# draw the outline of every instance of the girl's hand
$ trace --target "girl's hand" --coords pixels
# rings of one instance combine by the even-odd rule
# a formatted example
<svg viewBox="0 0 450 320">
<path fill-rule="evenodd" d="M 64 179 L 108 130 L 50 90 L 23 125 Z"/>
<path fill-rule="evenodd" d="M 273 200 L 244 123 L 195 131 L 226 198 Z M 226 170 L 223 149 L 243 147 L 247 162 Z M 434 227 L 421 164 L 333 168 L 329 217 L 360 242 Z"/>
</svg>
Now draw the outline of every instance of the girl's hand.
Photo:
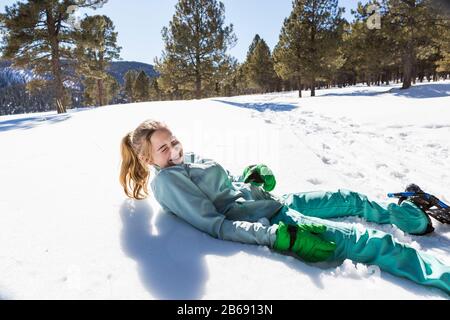
<svg viewBox="0 0 450 320">
<path fill-rule="evenodd" d="M 243 176 L 243 181 L 246 183 L 251 183 L 256 186 L 263 186 L 264 190 L 269 192 L 273 190 L 276 185 L 276 181 L 275 177 L 270 169 L 266 165 L 262 164 L 252 165 L 248 166 L 244 169 Z"/>
<path fill-rule="evenodd" d="M 322 239 L 321 235 L 327 230 L 325 225 L 309 225 L 305 224 L 293 225 L 287 225 L 281 221 L 278 226 L 276 240 L 274 246 L 275 249 L 281 251 L 291 251 L 307 262 L 318 262 L 326 260 L 332 255 L 336 248 L 336 243 Z"/>
</svg>

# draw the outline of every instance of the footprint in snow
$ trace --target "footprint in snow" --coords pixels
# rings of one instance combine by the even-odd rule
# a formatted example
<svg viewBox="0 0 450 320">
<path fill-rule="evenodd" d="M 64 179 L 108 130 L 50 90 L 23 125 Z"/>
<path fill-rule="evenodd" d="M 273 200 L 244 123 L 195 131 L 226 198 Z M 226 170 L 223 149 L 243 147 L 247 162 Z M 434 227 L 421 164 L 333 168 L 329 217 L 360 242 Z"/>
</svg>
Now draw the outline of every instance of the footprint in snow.
<svg viewBox="0 0 450 320">
<path fill-rule="evenodd" d="M 383 163 L 379 163 L 377 164 L 376 165 L 376 169 L 387 168 L 388 168 L 388 165 Z"/>
<path fill-rule="evenodd" d="M 337 161 L 335 160 L 330 159 L 324 156 L 321 157 L 322 162 L 328 165 L 332 165 L 337 163 Z"/>
<path fill-rule="evenodd" d="M 393 171 L 389 174 L 392 176 L 396 178 L 402 179 L 405 178 L 405 175 L 397 171 Z"/>
<path fill-rule="evenodd" d="M 431 125 L 426 125 L 422 127 L 425 128 L 430 129 L 434 129 L 449 128 L 450 126 L 450 125 L 438 124 L 429 124 Z"/>
<path fill-rule="evenodd" d="M 318 185 L 322 184 L 322 181 L 318 180 L 320 179 L 314 178 L 310 178 L 312 179 L 307 179 L 306 181 L 314 185 Z"/>
<path fill-rule="evenodd" d="M 351 178 L 356 178 L 356 179 L 360 178 L 364 178 L 366 176 L 363 173 L 359 172 L 346 172 L 348 173 L 343 173 L 347 176 Z"/>
</svg>

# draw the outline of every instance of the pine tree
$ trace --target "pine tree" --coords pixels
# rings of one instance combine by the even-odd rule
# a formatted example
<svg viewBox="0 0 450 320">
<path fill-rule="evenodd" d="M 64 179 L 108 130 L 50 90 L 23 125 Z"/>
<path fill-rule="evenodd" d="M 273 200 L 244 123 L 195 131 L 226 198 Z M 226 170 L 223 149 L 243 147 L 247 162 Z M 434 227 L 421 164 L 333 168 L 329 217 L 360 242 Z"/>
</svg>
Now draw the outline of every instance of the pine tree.
<svg viewBox="0 0 450 320">
<path fill-rule="evenodd" d="M 104 4 L 108 0 L 27 0 L 27 2 L 19 2 L 5 8 L 5 12 L 0 19 L 6 31 L 2 51 L 5 58 L 13 60 L 15 66 L 32 69 L 35 73 L 44 77 L 51 73 L 55 94 L 55 103 L 58 113 L 67 112 L 64 103 L 66 92 L 63 82 L 67 79 L 62 69 L 63 61 L 69 61 L 73 58 L 74 36 L 74 26 L 69 23 L 69 7 L 74 6 L 81 8 L 95 8 Z"/>
<path fill-rule="evenodd" d="M 359 2 L 357 10 L 353 12 L 356 18 L 352 25 L 350 30 L 345 33 L 343 49 L 345 58 L 357 73 L 359 81 L 365 82 L 369 85 L 373 83 L 379 84 L 383 81 L 387 82 L 391 74 L 399 63 L 395 46 L 395 42 L 390 39 L 388 25 L 384 23 L 387 13 L 387 6 L 382 6 L 376 1 L 370 1 L 364 5 Z M 369 19 L 372 13 L 367 9 L 375 4 L 379 9 L 377 13 L 380 16 L 380 28 L 369 28 L 370 21 Z"/>
<path fill-rule="evenodd" d="M 275 86 L 277 76 L 274 69 L 274 65 L 271 54 L 270 49 L 264 40 L 260 39 L 257 43 L 248 57 L 248 59 L 246 62 L 246 68 L 248 80 L 250 87 L 257 89 L 260 91 L 267 92 L 273 90 Z"/>
<path fill-rule="evenodd" d="M 273 56 L 274 64 L 274 68 L 278 76 L 287 81 L 294 80 L 296 83 L 299 90 L 299 97 L 302 97 L 302 77 L 304 74 L 303 65 L 304 61 L 304 52 L 301 47 L 301 43 L 297 40 L 304 37 L 304 30 L 300 30 L 295 21 L 296 16 L 292 13 L 291 13 L 290 17 L 285 19 L 281 31 L 279 38 L 279 41 L 274 49 Z"/>
<path fill-rule="evenodd" d="M 114 84 L 107 71 L 110 62 L 120 58 L 120 53 L 121 47 L 117 47 L 117 32 L 114 32 L 114 24 L 107 16 L 101 15 L 87 16 L 81 23 L 81 30 L 77 33 L 76 50 L 77 64 L 76 68 L 81 77 L 89 80 L 85 82 L 85 86 L 94 84 L 95 88 L 94 93 L 94 100 L 96 105 L 102 106 L 107 104 L 111 101 L 113 97 L 108 96 L 108 92 L 111 93 L 111 90 L 107 90 L 107 87 Z"/>
<path fill-rule="evenodd" d="M 145 72 L 145 71 L 142 70 L 138 75 L 135 81 L 134 86 L 134 93 L 136 100 L 136 102 L 144 102 L 149 100 L 150 96 L 150 79 Z"/>
<path fill-rule="evenodd" d="M 433 80 L 437 80 L 439 72 L 445 79 L 450 73 L 450 3 L 443 1 L 432 1 L 431 4 L 432 14 L 434 14 L 433 24 L 434 24 L 433 32 L 428 40 L 428 51 L 426 46 L 422 46 L 419 50 L 419 69 L 425 64 L 425 68 L 419 70 L 419 78 L 423 77 L 425 73 L 428 77 L 429 82 L 433 77 Z M 425 60 L 421 59 L 425 55 Z"/>
<path fill-rule="evenodd" d="M 216 0 L 179 0 L 176 6 L 176 11 L 168 27 L 163 27 L 162 34 L 165 45 L 165 50 L 158 70 L 166 79 L 172 75 L 161 73 L 174 68 L 179 70 L 175 78 L 176 87 L 183 85 L 186 90 L 193 90 L 197 99 L 202 97 L 205 84 L 212 80 L 215 73 L 227 59 L 226 50 L 235 44 L 236 38 L 233 32 L 233 25 L 225 26 L 224 22 L 225 18 L 224 14 L 225 10 L 223 3 Z M 169 63 L 169 66 L 162 66 Z"/>
<path fill-rule="evenodd" d="M 250 45 L 246 56 L 246 60 L 239 67 L 239 72 L 241 72 L 243 76 L 241 85 L 244 90 L 244 91 L 248 93 L 253 92 L 254 89 L 250 83 L 250 80 L 248 76 L 250 71 L 248 67 L 249 60 L 253 54 L 255 49 L 257 45 L 261 40 L 261 37 L 257 34 L 256 34 L 253 39 L 251 44 Z"/>
<path fill-rule="evenodd" d="M 102 92 L 104 104 L 111 104 L 115 102 L 118 95 L 120 91 L 120 86 L 117 80 L 111 75 L 107 74 L 107 76 L 103 79 Z M 90 77 L 83 80 L 84 90 L 84 103 L 88 105 L 99 105 L 99 101 L 98 80 L 94 78 Z"/>
<path fill-rule="evenodd" d="M 183 99 L 185 94 L 193 91 L 193 87 L 191 83 L 186 83 L 184 79 L 185 79 L 185 75 L 183 73 L 183 68 L 177 64 L 177 60 L 163 53 L 162 59 L 155 58 L 155 69 L 159 72 L 160 76 L 158 80 L 159 86 L 163 94 L 167 97 L 172 100 L 177 99 Z"/>
<path fill-rule="evenodd" d="M 251 45 L 250 44 L 246 57 L 247 62 L 253 54 L 256 47 L 261 40 L 261 36 L 260 38 L 259 34 L 256 34 L 253 39 Z"/>
<path fill-rule="evenodd" d="M 220 65 L 215 69 L 213 74 L 210 80 L 205 86 L 205 96 L 209 97 L 212 96 L 218 96 L 225 95 L 226 88 L 229 84 L 230 78 L 231 78 L 238 63 L 236 58 L 227 55 Z"/>
<path fill-rule="evenodd" d="M 139 73 L 137 70 L 130 70 L 125 73 L 124 78 L 124 87 L 125 95 L 128 101 L 132 103 L 136 101 L 135 87 L 135 83 Z"/>
<path fill-rule="evenodd" d="M 396 42 L 396 48 L 401 54 L 403 78 L 403 89 L 409 88 L 416 77 L 417 64 L 421 49 L 430 44 L 430 37 L 437 32 L 436 28 L 438 23 L 441 19 L 439 16 L 439 9 L 432 7 L 432 0 L 386 0 L 389 11 L 385 23 L 387 23 L 390 29 L 388 33 L 392 40 Z"/>
<path fill-rule="evenodd" d="M 446 76 L 450 73 L 450 24 L 448 21 L 447 24 L 440 28 L 440 33 L 439 31 L 440 36 L 438 40 L 440 47 L 440 59 L 436 63 L 437 69 L 436 71 Z"/>
<path fill-rule="evenodd" d="M 239 64 L 236 60 L 236 64 L 232 65 L 229 76 L 226 80 L 223 87 L 223 93 L 225 96 L 240 95 L 248 93 L 248 89 L 246 73 L 244 69 L 244 64 Z"/>
<path fill-rule="evenodd" d="M 155 101 L 161 101 L 162 99 L 162 93 L 159 84 L 158 78 L 153 78 L 151 82 L 150 89 L 150 98 Z"/>
<path fill-rule="evenodd" d="M 338 53 L 338 45 L 342 35 L 344 21 L 341 17 L 343 9 L 338 7 L 338 0 L 293 0 L 293 9 L 289 17 L 285 21 L 280 36 L 279 42 L 274 51 L 275 67 L 278 74 L 284 79 L 292 77 L 296 77 L 300 87 L 299 89 L 301 97 L 301 82 L 307 82 L 311 89 L 311 96 L 315 96 L 316 80 L 327 75 L 331 66 L 329 61 L 334 60 Z"/>
</svg>

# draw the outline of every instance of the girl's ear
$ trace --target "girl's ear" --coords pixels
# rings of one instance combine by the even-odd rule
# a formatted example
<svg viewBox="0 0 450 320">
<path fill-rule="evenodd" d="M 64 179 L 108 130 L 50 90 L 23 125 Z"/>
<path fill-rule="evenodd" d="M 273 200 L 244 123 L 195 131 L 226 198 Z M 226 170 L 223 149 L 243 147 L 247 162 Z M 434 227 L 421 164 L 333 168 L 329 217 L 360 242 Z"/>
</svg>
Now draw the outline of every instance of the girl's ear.
<svg viewBox="0 0 450 320">
<path fill-rule="evenodd" d="M 139 160 L 144 164 L 150 164 L 150 160 L 144 156 L 142 155 L 138 155 Z"/>
</svg>

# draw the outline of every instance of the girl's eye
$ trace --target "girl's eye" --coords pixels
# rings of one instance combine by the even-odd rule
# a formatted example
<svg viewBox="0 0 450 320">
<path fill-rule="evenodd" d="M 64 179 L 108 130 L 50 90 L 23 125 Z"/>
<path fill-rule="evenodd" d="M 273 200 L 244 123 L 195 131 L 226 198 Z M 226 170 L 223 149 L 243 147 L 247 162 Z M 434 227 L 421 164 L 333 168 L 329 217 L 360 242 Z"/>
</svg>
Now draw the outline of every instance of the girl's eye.
<svg viewBox="0 0 450 320">
<path fill-rule="evenodd" d="M 175 140 L 173 142 L 172 140 L 172 145 L 175 145 L 179 144 L 179 141 Z M 164 152 L 168 150 L 168 148 L 166 147 L 162 149 L 161 152 Z"/>
</svg>

